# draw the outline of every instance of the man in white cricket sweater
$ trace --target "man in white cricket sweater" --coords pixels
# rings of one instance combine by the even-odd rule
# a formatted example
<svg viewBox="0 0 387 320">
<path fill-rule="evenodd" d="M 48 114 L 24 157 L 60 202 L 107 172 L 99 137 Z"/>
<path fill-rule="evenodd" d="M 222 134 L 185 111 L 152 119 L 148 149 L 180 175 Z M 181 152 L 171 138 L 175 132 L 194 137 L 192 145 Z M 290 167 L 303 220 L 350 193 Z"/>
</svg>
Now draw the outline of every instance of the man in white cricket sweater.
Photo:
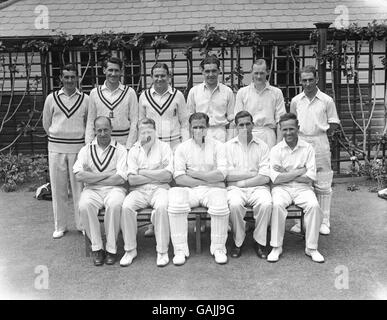
<svg viewBox="0 0 387 320">
<path fill-rule="evenodd" d="M 68 186 L 68 182 L 70 179 L 71 190 L 74 207 L 76 228 L 80 231 L 83 229 L 80 220 L 78 208 L 79 197 L 82 189 L 82 184 L 76 181 L 72 168 L 75 162 L 77 154 L 85 143 L 85 132 L 87 121 L 90 121 L 90 113 L 88 112 L 89 98 L 86 94 L 82 93 L 77 89 L 78 77 L 77 68 L 72 65 L 65 65 L 61 71 L 60 77 L 63 87 L 59 90 L 49 94 L 45 101 L 43 112 L 43 126 L 48 136 L 49 168 L 55 228 L 53 235 L 54 239 L 62 238 L 67 229 L 67 217 L 70 210 L 68 203 L 69 199 Z"/>
<path fill-rule="evenodd" d="M 103 71 L 106 77 L 104 84 L 93 89 L 90 93 L 90 110 L 92 121 L 99 116 L 105 116 L 110 118 L 113 127 L 112 136 L 115 140 L 124 146 L 129 150 L 137 139 L 136 127 L 138 119 L 138 100 L 135 91 L 127 85 L 123 85 L 120 81 L 123 70 L 123 62 L 117 57 L 111 57 L 105 61 Z M 93 125 L 91 124 L 86 128 L 87 137 L 93 136 Z M 86 140 L 87 144 L 92 140 Z"/>
</svg>

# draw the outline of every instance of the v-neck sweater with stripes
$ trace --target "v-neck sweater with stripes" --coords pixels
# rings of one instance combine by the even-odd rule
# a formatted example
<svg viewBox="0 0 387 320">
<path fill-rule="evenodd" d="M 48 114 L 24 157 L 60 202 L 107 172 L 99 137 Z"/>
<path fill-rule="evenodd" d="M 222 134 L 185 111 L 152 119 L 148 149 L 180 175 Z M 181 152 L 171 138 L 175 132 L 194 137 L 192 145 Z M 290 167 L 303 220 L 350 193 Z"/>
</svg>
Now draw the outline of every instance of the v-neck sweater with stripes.
<svg viewBox="0 0 387 320">
<path fill-rule="evenodd" d="M 162 141 L 169 142 L 182 138 L 183 141 L 189 139 L 189 126 L 188 121 L 189 113 L 186 105 L 184 96 L 179 90 L 169 87 L 167 92 L 156 100 L 154 90 L 153 88 L 147 90 L 142 93 L 139 99 L 139 119 L 146 117 L 154 120 L 156 124 L 156 128 L 158 136 Z"/>
<path fill-rule="evenodd" d="M 106 95 L 106 85 L 92 89 L 90 93 L 90 110 L 93 120 L 99 116 L 104 116 L 108 117 L 113 113 L 113 118 L 111 118 L 112 126 L 113 127 L 112 136 L 118 142 L 127 147 L 133 145 L 137 139 L 137 132 L 136 127 L 138 120 L 138 101 L 136 93 L 131 87 L 120 84 L 119 88 L 114 91 L 114 100 L 109 100 L 110 95 Z M 89 137 L 93 131 L 93 125 L 87 128 L 87 136 Z M 92 140 L 86 140 L 86 143 L 90 142 Z"/>
<path fill-rule="evenodd" d="M 89 115 L 88 109 L 89 103 L 89 96 L 77 90 L 73 95 L 69 96 L 65 95 L 63 89 L 50 93 L 46 98 L 43 111 L 43 126 L 48 136 L 48 152 L 67 153 L 78 153 L 81 148 L 85 145 L 85 133 L 87 121 L 91 121 Z"/>
</svg>

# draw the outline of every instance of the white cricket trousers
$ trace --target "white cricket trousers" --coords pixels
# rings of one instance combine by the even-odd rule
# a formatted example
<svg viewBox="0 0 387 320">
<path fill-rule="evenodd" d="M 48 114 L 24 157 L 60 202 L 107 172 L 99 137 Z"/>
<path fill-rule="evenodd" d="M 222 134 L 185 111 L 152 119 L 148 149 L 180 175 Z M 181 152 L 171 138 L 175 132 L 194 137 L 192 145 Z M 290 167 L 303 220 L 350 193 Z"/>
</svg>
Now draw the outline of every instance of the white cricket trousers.
<svg viewBox="0 0 387 320">
<path fill-rule="evenodd" d="M 82 191 L 79 203 L 79 208 L 83 225 L 90 240 L 92 245 L 92 251 L 97 251 L 103 249 L 100 225 L 98 218 L 98 213 L 100 209 L 105 208 L 104 225 L 106 237 L 106 249 L 109 253 L 116 254 L 117 250 L 117 246 L 116 244 L 120 228 L 121 211 L 123 202 L 126 194 L 125 189 L 120 187 L 102 187 L 99 189 L 86 188 Z"/>
<path fill-rule="evenodd" d="M 230 220 L 232 228 L 234 242 L 237 247 L 242 246 L 246 235 L 245 229 L 246 223 L 244 219 L 246 212 L 245 206 L 253 206 L 253 213 L 255 221 L 255 227 L 253 237 L 261 246 L 266 246 L 267 234 L 267 229 L 270 222 L 272 207 L 272 200 L 270 190 L 268 186 L 260 186 L 258 187 L 245 188 L 231 187 L 229 188 L 227 193 L 228 197 L 228 203 L 230 211 Z"/>
<path fill-rule="evenodd" d="M 322 222 L 322 212 L 314 192 L 310 186 L 306 185 L 298 185 L 294 184 L 294 186 L 274 186 L 272 190 L 272 196 L 273 206 L 271 220 L 271 238 L 270 245 L 273 247 L 277 247 L 282 246 L 285 230 L 285 225 L 287 214 L 288 214 L 286 208 L 294 202 L 294 204 L 299 206 L 305 211 L 304 219 L 304 223 L 306 231 L 305 238 L 306 236 L 306 247 L 309 249 L 317 249 L 318 247 L 319 230 Z"/>
<path fill-rule="evenodd" d="M 154 226 L 156 242 L 156 251 L 159 253 L 167 253 L 168 251 L 170 236 L 170 232 L 168 214 L 167 210 L 168 206 L 168 189 L 159 188 L 152 190 L 133 190 L 127 195 L 123 203 L 121 218 L 121 226 L 124 242 L 124 248 L 126 252 L 137 248 L 137 210 L 150 206 L 153 207 L 151 215 L 151 221 Z"/>
<path fill-rule="evenodd" d="M 300 135 L 303 139 L 312 145 L 315 151 L 316 155 L 316 168 L 317 172 L 316 176 L 316 180 L 314 184 L 315 192 L 318 201 L 323 212 L 323 223 L 330 227 L 330 211 L 331 203 L 332 191 L 331 187 L 333 178 L 333 172 L 331 166 L 331 154 L 330 150 L 329 141 L 327 136 L 324 132 L 324 134 L 312 136 L 308 136 Z"/>
<path fill-rule="evenodd" d="M 73 171 L 73 166 L 76 160 L 77 153 L 63 153 L 49 152 L 49 167 L 50 181 L 52 193 L 52 201 L 55 227 L 55 231 L 63 231 L 67 229 L 68 219 L 70 212 L 74 211 L 75 218 L 75 222 L 77 230 L 83 230 L 80 219 L 80 216 L 78 208 L 78 204 L 83 185 L 81 182 L 76 181 Z M 69 198 L 69 189 L 68 180 L 70 182 L 73 205 L 70 209 Z"/>
<path fill-rule="evenodd" d="M 227 252 L 226 248 L 227 232 L 229 217 L 229 210 L 227 202 L 227 193 L 226 189 L 220 188 L 214 188 L 203 186 L 199 186 L 194 188 L 182 187 L 177 187 L 169 189 L 169 198 L 168 211 L 172 243 L 174 248 L 174 254 L 182 250 L 188 258 L 189 252 L 187 239 L 188 235 L 188 214 L 193 207 L 203 206 L 208 208 L 208 213 L 211 218 L 211 238 L 210 253 L 214 254 L 215 250 L 221 250 L 225 253 Z"/>
</svg>

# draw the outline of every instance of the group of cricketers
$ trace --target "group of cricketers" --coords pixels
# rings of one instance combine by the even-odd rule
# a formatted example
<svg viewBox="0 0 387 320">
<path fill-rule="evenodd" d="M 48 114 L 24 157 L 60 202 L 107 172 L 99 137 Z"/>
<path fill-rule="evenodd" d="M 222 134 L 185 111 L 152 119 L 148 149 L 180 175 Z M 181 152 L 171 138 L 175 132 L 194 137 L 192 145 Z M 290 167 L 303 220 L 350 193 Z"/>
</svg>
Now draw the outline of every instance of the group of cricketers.
<svg viewBox="0 0 387 320">
<path fill-rule="evenodd" d="M 205 206 L 210 217 L 211 252 L 217 264 L 225 264 L 228 260 L 226 245 L 229 227 L 234 240 L 229 255 L 235 259 L 241 256 L 246 233 L 246 206 L 252 206 L 255 223 L 253 234 L 254 249 L 258 257 L 271 262 L 278 261 L 282 251 L 288 205 L 295 204 L 304 209 L 305 253 L 315 262 L 324 262 L 324 257 L 317 251 L 319 234 L 330 234 L 330 213 L 332 173 L 328 135 L 334 132 L 340 123 L 333 99 L 319 90 L 316 69 L 312 66 L 305 66 L 300 71 L 300 80 L 304 90 L 291 100 L 290 113 L 286 113 L 282 91 L 267 82 L 267 63 L 261 58 L 252 65 L 252 83 L 238 91 L 236 97 L 229 87 L 219 82 L 220 62 L 216 56 L 206 56 L 200 66 L 204 81 L 191 89 L 186 100 L 180 91 L 170 86 L 170 73 L 167 64 L 157 63 L 151 68 L 152 86 L 144 91 L 138 99 L 134 90 L 120 81 L 123 71 L 123 63 L 118 57 L 111 57 L 104 62 L 105 82 L 92 90 L 89 96 L 78 90 L 78 68 L 72 64 L 63 66 L 60 76 L 63 88 L 48 95 L 43 109 L 43 125 L 48 137 L 49 165 L 55 227 L 53 238 L 62 238 L 67 230 L 67 218 L 72 210 L 69 205 L 69 190 L 71 190 L 75 215 L 76 228 L 90 237 L 94 265 L 113 264 L 117 261 L 117 241 L 120 230 L 123 236 L 125 253 L 120 260 L 120 266 L 129 266 L 137 256 L 137 210 L 151 206 L 151 226 L 146 232 L 147 236 L 156 236 L 157 266 L 166 266 L 169 262 L 168 250 L 170 239 L 173 246 L 173 265 L 183 265 L 189 256 L 188 237 L 188 215 L 193 207 Z M 105 209 L 104 226 L 107 241 L 104 247 L 98 216 L 100 209 Z M 267 230 L 270 225 L 271 252 L 266 252 Z M 292 232 L 301 232 L 301 223 L 292 226 Z"/>
</svg>

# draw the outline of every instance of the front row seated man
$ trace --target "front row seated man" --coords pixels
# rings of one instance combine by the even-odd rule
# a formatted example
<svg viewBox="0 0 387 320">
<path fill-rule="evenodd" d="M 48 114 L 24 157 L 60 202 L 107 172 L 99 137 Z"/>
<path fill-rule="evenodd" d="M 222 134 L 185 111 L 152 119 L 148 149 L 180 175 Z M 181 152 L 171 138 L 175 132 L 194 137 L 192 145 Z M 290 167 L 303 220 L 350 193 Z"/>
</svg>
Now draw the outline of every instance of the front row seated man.
<svg viewBox="0 0 387 320">
<path fill-rule="evenodd" d="M 177 187 L 169 189 L 169 197 L 168 212 L 170 224 L 171 238 L 174 250 L 173 264 L 178 265 L 183 265 L 189 255 L 189 250 L 187 241 L 188 225 L 187 217 L 191 207 L 204 206 L 208 208 L 208 212 L 211 218 L 211 239 L 210 252 L 215 258 L 216 263 L 223 264 L 227 262 L 226 248 L 227 232 L 229 217 L 229 210 L 227 202 L 227 194 L 224 181 L 226 176 L 227 166 L 224 144 L 207 136 L 209 124 L 209 118 L 205 113 L 197 112 L 190 116 L 189 121 L 192 138 L 184 142 L 177 147 L 174 158 L 174 176 Z"/>
<path fill-rule="evenodd" d="M 252 132 L 254 125 L 252 115 L 246 111 L 239 111 L 235 117 L 235 123 L 238 136 L 226 142 L 226 150 L 228 166 L 227 183 L 228 181 L 228 202 L 230 210 L 230 218 L 234 241 L 230 256 L 236 258 L 240 257 L 242 251 L 242 247 L 246 234 L 246 224 L 244 220 L 246 213 L 246 205 L 252 206 L 255 220 L 255 229 L 253 234 L 255 251 L 258 257 L 266 259 L 267 255 L 264 249 L 266 246 L 267 230 L 271 215 L 272 207 L 272 202 L 269 184 L 270 180 L 269 157 L 269 148 L 266 143 L 253 135 Z"/>
<path fill-rule="evenodd" d="M 105 263 L 111 265 L 115 263 L 116 259 L 118 233 L 120 229 L 121 209 L 126 193 L 124 185 L 126 178 L 126 166 L 127 152 L 124 146 L 123 146 L 111 138 L 112 129 L 111 120 L 103 115 L 94 119 L 94 132 L 96 136 L 93 140 L 82 148 L 73 167 L 76 179 L 85 184 L 79 200 L 79 209 L 82 223 L 91 242 L 92 246 L 94 264 L 99 267 Z M 105 217 L 104 222 L 106 237 L 106 260 L 101 235 L 100 224 L 98 218 L 98 211 L 104 207 L 105 209 Z"/>
<path fill-rule="evenodd" d="M 137 255 L 137 244 L 136 240 L 137 232 L 137 210 L 150 206 L 154 208 L 151 215 L 151 221 L 154 226 L 156 242 L 157 260 L 157 266 L 163 267 L 169 263 L 168 251 L 170 235 L 169 222 L 167 209 L 168 205 L 168 195 L 169 183 L 172 179 L 173 167 L 173 158 L 171 149 L 168 143 L 159 140 L 156 136 L 156 127 L 154 119 L 144 118 L 138 122 L 138 129 L 139 135 L 138 140 L 129 151 L 127 163 L 128 171 L 128 179 L 130 187 L 130 191 L 123 203 L 121 221 L 121 226 L 126 252 L 120 262 L 120 266 L 127 266 L 131 264 L 133 260 Z"/>
<path fill-rule="evenodd" d="M 313 261 L 321 263 L 324 262 L 324 258 L 317 250 L 318 246 L 319 232 L 322 221 L 323 214 L 316 197 L 311 183 L 316 180 L 316 162 L 314 149 L 310 144 L 298 137 L 299 126 L 296 115 L 292 113 L 288 113 L 281 116 L 279 122 L 281 131 L 284 139 L 272 148 L 270 154 L 270 175 L 273 183 L 272 194 L 273 206 L 271 220 L 271 239 L 270 244 L 273 248 L 267 258 L 268 262 L 277 262 L 282 253 L 282 249 L 287 212 L 286 208 L 293 203 L 301 207 L 305 213 L 304 219 L 306 232 L 306 243 L 305 254 L 311 257 Z"/>
</svg>

